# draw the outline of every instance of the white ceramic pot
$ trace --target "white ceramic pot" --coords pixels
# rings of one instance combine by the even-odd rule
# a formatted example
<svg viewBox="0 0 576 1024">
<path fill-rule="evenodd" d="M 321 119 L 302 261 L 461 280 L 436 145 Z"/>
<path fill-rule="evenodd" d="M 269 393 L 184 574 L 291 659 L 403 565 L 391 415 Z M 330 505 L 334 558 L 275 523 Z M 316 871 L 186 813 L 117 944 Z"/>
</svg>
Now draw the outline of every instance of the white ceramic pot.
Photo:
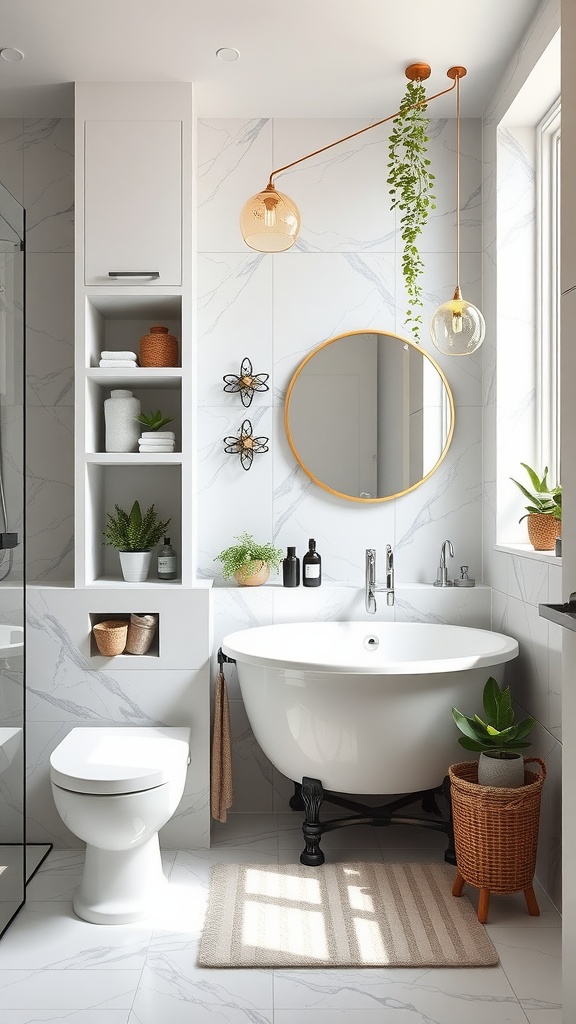
<svg viewBox="0 0 576 1024">
<path fill-rule="evenodd" d="M 143 582 L 147 579 L 150 567 L 152 551 L 118 551 L 123 575 L 125 582 Z"/>
<path fill-rule="evenodd" d="M 524 785 L 524 760 L 522 754 L 505 751 L 481 751 L 478 766 L 478 781 L 480 785 L 498 788 L 518 788 Z"/>
</svg>

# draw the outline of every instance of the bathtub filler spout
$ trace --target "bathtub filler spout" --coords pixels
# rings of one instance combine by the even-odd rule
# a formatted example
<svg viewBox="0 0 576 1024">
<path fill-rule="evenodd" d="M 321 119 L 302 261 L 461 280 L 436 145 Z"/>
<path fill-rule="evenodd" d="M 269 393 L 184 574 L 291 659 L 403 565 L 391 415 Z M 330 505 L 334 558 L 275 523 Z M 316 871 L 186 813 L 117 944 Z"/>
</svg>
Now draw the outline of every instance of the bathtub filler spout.
<svg viewBox="0 0 576 1024">
<path fill-rule="evenodd" d="M 386 582 L 385 586 L 378 586 L 376 582 L 376 549 L 366 549 L 365 568 L 365 609 L 370 614 L 375 614 L 377 609 L 375 594 L 379 592 L 386 593 L 388 606 L 394 605 L 394 565 L 392 548 L 390 544 L 386 545 L 385 562 Z"/>
</svg>

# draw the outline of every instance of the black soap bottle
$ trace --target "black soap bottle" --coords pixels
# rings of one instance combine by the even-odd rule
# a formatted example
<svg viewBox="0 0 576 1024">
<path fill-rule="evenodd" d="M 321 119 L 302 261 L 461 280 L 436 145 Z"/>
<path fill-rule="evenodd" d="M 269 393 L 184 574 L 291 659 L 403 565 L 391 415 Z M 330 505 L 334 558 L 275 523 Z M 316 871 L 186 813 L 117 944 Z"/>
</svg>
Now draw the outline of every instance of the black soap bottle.
<svg viewBox="0 0 576 1024">
<path fill-rule="evenodd" d="M 303 559 L 303 585 L 307 587 L 317 587 L 321 585 L 321 578 L 322 574 L 321 567 L 321 558 L 316 549 L 316 543 L 314 539 L 309 539 L 309 548 Z"/>
<path fill-rule="evenodd" d="M 300 583 L 300 561 L 296 555 L 296 547 L 287 547 L 287 555 L 283 560 L 282 566 L 283 568 L 283 583 L 284 587 L 297 587 Z"/>
</svg>

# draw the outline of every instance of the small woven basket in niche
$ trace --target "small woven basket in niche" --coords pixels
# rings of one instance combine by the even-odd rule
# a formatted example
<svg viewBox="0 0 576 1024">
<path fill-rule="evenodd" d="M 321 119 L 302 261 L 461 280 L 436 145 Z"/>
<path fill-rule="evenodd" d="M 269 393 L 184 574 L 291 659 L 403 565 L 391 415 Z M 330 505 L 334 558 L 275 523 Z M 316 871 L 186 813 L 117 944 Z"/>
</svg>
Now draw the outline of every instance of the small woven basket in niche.
<svg viewBox="0 0 576 1024">
<path fill-rule="evenodd" d="M 128 628 L 126 645 L 125 649 L 127 653 L 134 655 L 143 655 L 148 651 L 154 639 L 157 626 L 157 616 L 150 614 L 131 614 Z"/>
<path fill-rule="evenodd" d="M 464 762 L 449 767 L 456 859 L 459 874 L 466 882 L 480 889 L 487 889 L 496 895 L 522 891 L 531 885 L 535 871 L 542 786 L 546 777 L 546 766 L 540 758 L 525 758 L 525 781 L 521 788 L 498 788 L 479 785 L 477 779 L 477 762 Z M 526 767 L 530 763 L 537 763 L 540 767 L 540 773 L 533 772 Z"/>
<path fill-rule="evenodd" d="M 165 326 L 155 325 L 150 328 L 149 334 L 140 338 L 139 345 L 139 362 L 142 367 L 175 367 L 179 366 L 178 349 L 178 339 L 169 333 L 169 329 Z"/>
<path fill-rule="evenodd" d="M 104 656 L 110 657 L 119 655 L 123 653 L 126 645 L 128 626 L 128 620 L 103 620 L 93 626 L 92 632 L 99 652 Z"/>
</svg>

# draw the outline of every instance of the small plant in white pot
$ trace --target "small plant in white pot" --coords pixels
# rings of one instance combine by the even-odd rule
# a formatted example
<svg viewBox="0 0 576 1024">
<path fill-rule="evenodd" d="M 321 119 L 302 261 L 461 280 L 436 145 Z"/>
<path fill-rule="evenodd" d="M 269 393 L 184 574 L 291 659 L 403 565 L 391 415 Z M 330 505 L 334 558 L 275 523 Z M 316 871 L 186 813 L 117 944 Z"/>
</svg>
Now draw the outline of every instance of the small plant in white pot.
<svg viewBox="0 0 576 1024">
<path fill-rule="evenodd" d="M 233 576 L 240 585 L 247 586 L 263 585 L 268 579 L 271 570 L 277 571 L 283 556 L 282 550 L 274 547 L 271 543 L 263 544 L 258 544 L 249 533 L 245 532 L 235 538 L 239 543 L 223 550 L 215 559 L 223 563 L 222 575 L 226 579 Z"/>
<path fill-rule="evenodd" d="M 135 501 L 129 513 L 125 511 L 115 504 L 116 516 L 109 512 L 106 528 L 103 532 L 105 539 L 103 543 L 118 549 L 124 580 L 128 582 L 144 582 L 147 578 L 150 565 L 152 550 L 162 538 L 170 520 L 160 521 L 154 505 L 150 506 L 143 515 L 139 503 Z"/>
<path fill-rule="evenodd" d="M 535 719 L 528 717 L 516 725 L 509 687 L 501 690 L 496 680 L 491 676 L 484 686 L 483 697 L 484 719 L 475 714 L 473 718 L 467 717 L 455 708 L 451 708 L 453 719 L 463 735 L 459 739 L 459 744 L 467 750 L 481 752 L 478 767 L 478 783 L 485 786 L 517 788 L 524 784 L 524 762 L 521 750 L 532 745 L 525 739 L 537 724 Z"/>
</svg>

